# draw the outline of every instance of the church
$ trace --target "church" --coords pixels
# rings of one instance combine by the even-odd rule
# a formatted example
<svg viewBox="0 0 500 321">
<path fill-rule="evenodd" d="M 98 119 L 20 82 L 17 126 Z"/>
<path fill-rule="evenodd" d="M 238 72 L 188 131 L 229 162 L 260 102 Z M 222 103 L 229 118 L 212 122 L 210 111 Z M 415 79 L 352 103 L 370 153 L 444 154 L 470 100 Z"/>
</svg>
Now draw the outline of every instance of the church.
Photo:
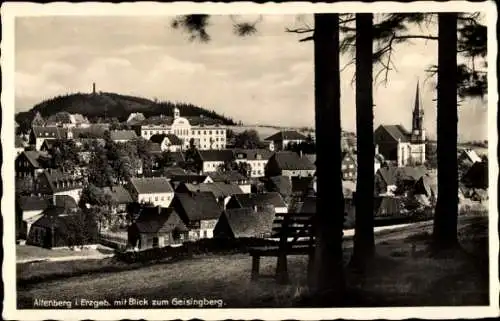
<svg viewBox="0 0 500 321">
<path fill-rule="evenodd" d="M 377 153 L 381 154 L 385 160 L 394 162 L 398 167 L 407 166 L 414 166 L 424 164 L 426 159 L 426 152 L 425 147 L 426 139 L 425 130 L 423 126 L 424 111 L 420 100 L 419 87 L 418 82 L 417 85 L 412 117 L 412 128 L 411 132 L 407 131 L 402 125 L 381 125 L 374 131 L 374 137 Z"/>
</svg>

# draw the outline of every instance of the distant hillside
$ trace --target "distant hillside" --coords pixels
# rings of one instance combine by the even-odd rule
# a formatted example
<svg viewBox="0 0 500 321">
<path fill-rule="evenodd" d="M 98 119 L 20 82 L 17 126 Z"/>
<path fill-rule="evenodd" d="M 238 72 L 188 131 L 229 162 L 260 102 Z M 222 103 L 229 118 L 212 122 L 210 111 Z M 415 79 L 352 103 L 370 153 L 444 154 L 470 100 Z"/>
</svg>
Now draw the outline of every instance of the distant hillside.
<svg viewBox="0 0 500 321">
<path fill-rule="evenodd" d="M 126 121 L 130 113 L 135 112 L 143 113 L 147 117 L 162 115 L 173 116 L 173 107 L 179 107 L 182 116 L 201 116 L 219 120 L 224 124 L 229 125 L 235 125 L 233 119 L 218 114 L 214 111 L 210 111 L 201 107 L 186 103 L 157 102 L 144 98 L 124 95 L 113 93 L 101 92 L 96 94 L 82 93 L 78 93 L 55 97 L 44 101 L 36 105 L 29 111 L 18 113 L 15 118 L 19 124 L 25 124 L 31 121 L 38 111 L 45 118 L 63 111 L 81 114 L 87 117 L 91 120 L 99 118 L 116 118 L 120 121 Z"/>
</svg>

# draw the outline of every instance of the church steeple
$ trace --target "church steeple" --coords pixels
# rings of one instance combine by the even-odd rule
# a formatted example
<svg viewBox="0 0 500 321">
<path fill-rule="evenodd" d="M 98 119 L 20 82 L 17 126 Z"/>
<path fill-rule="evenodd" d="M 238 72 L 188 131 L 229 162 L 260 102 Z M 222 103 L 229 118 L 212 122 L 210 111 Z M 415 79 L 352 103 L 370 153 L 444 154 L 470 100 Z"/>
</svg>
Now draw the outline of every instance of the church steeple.
<svg viewBox="0 0 500 321">
<path fill-rule="evenodd" d="M 417 81 L 415 99 L 413 111 L 412 126 L 412 142 L 425 142 L 425 131 L 423 127 L 423 122 L 424 112 L 423 107 L 420 100 L 419 85 L 419 81 Z"/>
</svg>

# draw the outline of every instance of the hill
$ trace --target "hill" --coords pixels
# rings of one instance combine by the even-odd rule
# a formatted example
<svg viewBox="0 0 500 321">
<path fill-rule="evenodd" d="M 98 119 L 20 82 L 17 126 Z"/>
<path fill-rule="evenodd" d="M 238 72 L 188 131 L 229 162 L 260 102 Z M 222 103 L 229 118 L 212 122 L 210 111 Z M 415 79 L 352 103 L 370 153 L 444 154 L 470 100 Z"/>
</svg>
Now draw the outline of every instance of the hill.
<svg viewBox="0 0 500 321">
<path fill-rule="evenodd" d="M 54 97 L 46 100 L 36 105 L 29 111 L 17 113 L 15 119 L 20 124 L 25 124 L 30 123 L 37 111 L 45 118 L 60 112 L 65 111 L 74 114 L 81 114 L 87 117 L 92 121 L 98 118 L 116 118 L 120 121 L 126 121 L 130 113 L 137 112 L 143 113 L 147 117 L 162 115 L 169 116 L 173 116 L 173 111 L 174 107 L 178 107 L 181 111 L 181 115 L 189 117 L 198 116 L 206 117 L 221 121 L 224 125 L 235 125 L 233 119 L 217 113 L 189 103 L 167 102 L 158 102 L 144 98 L 105 92 L 93 93 L 77 93 Z"/>
</svg>

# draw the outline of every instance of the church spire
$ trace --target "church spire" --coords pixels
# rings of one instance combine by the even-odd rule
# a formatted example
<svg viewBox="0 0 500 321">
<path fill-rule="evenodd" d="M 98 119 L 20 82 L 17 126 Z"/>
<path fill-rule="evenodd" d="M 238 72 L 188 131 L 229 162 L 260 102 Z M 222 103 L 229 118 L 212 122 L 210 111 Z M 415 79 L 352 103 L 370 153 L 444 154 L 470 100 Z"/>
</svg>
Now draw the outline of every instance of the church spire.
<svg viewBox="0 0 500 321">
<path fill-rule="evenodd" d="M 413 112 L 412 127 L 412 141 L 417 142 L 425 141 L 425 131 L 423 127 L 423 120 L 424 112 L 422 104 L 421 104 L 419 88 L 419 80 L 417 80 L 415 99 Z"/>
</svg>

